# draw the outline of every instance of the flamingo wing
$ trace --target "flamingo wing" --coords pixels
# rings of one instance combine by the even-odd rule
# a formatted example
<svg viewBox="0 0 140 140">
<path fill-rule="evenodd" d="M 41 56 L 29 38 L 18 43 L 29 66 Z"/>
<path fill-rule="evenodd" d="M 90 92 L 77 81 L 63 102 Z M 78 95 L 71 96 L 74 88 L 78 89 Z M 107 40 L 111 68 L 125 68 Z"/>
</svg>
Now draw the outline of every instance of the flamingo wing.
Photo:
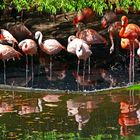
<svg viewBox="0 0 140 140">
<path fill-rule="evenodd" d="M 45 40 L 43 43 L 43 45 L 42 50 L 47 53 L 51 55 L 54 54 L 56 54 L 62 50 L 62 46 L 57 40 L 53 39 L 47 39 L 49 40 Z"/>
</svg>

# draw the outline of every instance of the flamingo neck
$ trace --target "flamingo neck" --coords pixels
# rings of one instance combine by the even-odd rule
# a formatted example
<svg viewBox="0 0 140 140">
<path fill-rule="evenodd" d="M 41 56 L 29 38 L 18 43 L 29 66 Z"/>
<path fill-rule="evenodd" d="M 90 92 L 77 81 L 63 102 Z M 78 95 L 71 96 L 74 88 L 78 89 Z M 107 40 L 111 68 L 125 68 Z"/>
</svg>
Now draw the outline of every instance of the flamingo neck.
<svg viewBox="0 0 140 140">
<path fill-rule="evenodd" d="M 120 31 L 119 34 L 119 36 L 123 38 L 124 33 L 125 31 L 125 27 L 123 26 Z"/>
<path fill-rule="evenodd" d="M 39 46 L 42 46 L 42 42 L 43 36 L 41 32 L 40 32 L 39 36 L 38 41 Z"/>
</svg>

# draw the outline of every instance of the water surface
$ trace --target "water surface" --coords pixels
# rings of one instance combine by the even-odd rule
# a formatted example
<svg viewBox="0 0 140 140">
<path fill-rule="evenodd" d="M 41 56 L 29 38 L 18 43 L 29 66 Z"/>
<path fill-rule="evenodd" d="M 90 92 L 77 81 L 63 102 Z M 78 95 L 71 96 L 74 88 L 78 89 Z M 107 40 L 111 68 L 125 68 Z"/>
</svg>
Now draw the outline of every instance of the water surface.
<svg viewBox="0 0 140 140">
<path fill-rule="evenodd" d="M 0 129 L 0 139 L 23 139 L 38 140 L 42 139 L 59 140 L 73 139 L 80 140 L 101 139 L 112 140 L 129 139 L 134 140 L 139 138 L 140 136 L 140 91 L 128 90 L 122 89 L 124 90 L 119 90 L 107 91 L 95 93 L 76 93 L 64 94 L 57 92 L 52 93 L 48 92 L 35 92 L 19 91 L 11 90 L 13 91 L 0 90 Z"/>
</svg>

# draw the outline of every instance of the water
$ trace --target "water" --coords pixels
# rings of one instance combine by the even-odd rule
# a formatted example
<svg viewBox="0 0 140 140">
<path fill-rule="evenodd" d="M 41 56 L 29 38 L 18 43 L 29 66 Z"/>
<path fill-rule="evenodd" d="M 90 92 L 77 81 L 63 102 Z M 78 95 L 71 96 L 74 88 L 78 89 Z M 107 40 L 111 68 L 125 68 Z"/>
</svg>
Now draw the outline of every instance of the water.
<svg viewBox="0 0 140 140">
<path fill-rule="evenodd" d="M 9 91 L 3 90 L 0 91 L 0 129 L 0 140 L 11 139 L 26 139 L 35 140 L 46 139 L 52 140 L 73 139 L 80 140 L 101 139 L 112 140 L 129 139 L 134 140 L 140 138 L 140 92 L 138 91 L 127 90 L 123 89 L 124 90 L 103 91 L 105 92 L 91 93 L 88 94 L 84 93 L 81 94 L 79 93 L 63 94 L 62 92 L 56 92 L 52 93 L 48 92 L 37 92 L 17 91 L 13 90 Z"/>
</svg>

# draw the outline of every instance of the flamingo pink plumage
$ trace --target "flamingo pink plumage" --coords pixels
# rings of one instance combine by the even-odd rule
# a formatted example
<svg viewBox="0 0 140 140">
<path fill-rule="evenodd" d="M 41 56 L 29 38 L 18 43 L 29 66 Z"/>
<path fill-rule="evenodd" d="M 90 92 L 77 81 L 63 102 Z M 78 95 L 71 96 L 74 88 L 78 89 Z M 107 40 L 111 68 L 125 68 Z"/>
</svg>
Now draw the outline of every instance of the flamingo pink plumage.
<svg viewBox="0 0 140 140">
<path fill-rule="evenodd" d="M 58 53 L 62 50 L 66 50 L 66 48 L 62 45 L 55 39 L 48 39 L 43 42 L 42 43 L 43 35 L 40 31 L 37 31 L 35 34 L 35 39 L 39 40 L 38 41 L 38 45 L 39 44 L 41 50 L 47 54 L 50 55 L 50 80 L 51 78 L 52 72 L 51 74 L 52 70 L 52 55 L 54 55 Z"/>
<path fill-rule="evenodd" d="M 18 42 L 13 36 L 10 32 L 4 29 L 0 29 L 0 39 L 5 39 L 9 41 L 11 41 L 15 44 L 13 45 L 18 44 Z"/>
<path fill-rule="evenodd" d="M 136 41 L 139 45 L 140 48 L 139 37 L 140 39 L 140 27 L 138 25 L 134 24 L 128 24 L 128 18 L 126 16 L 122 16 L 121 21 L 122 27 L 119 33 L 119 34 L 121 38 L 125 38 L 129 39 L 130 43 L 131 44 L 133 45 L 129 47 L 130 52 L 130 56 L 129 71 L 129 83 L 134 83 L 134 51 L 136 50 L 134 50 L 136 46 L 135 47 L 135 43 Z M 133 77 L 130 76 L 133 75 Z"/>
<path fill-rule="evenodd" d="M 4 45 L 0 44 L 0 59 L 3 60 L 4 66 L 4 82 L 6 85 L 6 75 L 5 68 L 6 70 L 5 61 L 6 60 L 17 58 L 20 59 L 20 56 L 22 56 L 22 54 L 14 49 L 13 47 L 6 45 Z"/>
<path fill-rule="evenodd" d="M 21 41 L 18 45 L 21 50 L 22 48 L 22 51 L 26 54 L 26 85 L 27 87 L 28 75 L 28 58 L 27 54 L 28 55 L 32 56 L 31 61 L 32 65 L 31 63 L 32 67 L 32 87 L 33 85 L 34 78 L 33 63 L 33 55 L 37 54 L 37 45 L 35 41 L 31 39 L 26 39 L 22 41 Z"/>
</svg>

